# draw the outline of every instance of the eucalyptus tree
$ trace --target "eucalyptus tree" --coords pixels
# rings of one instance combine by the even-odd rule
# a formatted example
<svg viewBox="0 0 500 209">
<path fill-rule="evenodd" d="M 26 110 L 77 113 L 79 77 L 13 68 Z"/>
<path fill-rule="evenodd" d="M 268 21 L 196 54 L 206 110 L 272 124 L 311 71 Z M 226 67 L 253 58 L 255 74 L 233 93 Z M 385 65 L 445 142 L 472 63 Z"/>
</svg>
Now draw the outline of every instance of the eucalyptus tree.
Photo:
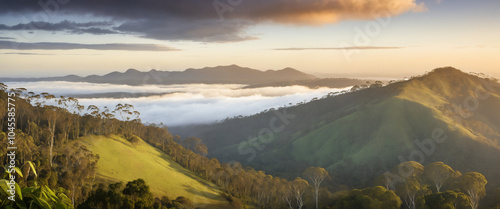
<svg viewBox="0 0 500 209">
<path fill-rule="evenodd" d="M 450 179 L 455 178 L 461 175 L 460 172 L 454 170 L 449 166 L 447 165 L 442 162 L 436 162 L 426 166 L 424 169 L 423 175 L 423 179 L 428 182 L 434 185 L 436 189 L 437 192 L 439 193 L 443 185 Z"/>
<path fill-rule="evenodd" d="M 54 137 L 56 129 L 56 123 L 58 119 L 59 115 L 58 108 L 54 106 L 50 105 L 43 107 L 43 114 L 47 121 L 48 125 L 48 129 L 50 134 L 49 139 L 49 158 L 50 166 L 52 167 L 53 150 L 54 146 Z M 56 98 L 54 97 L 56 96 L 47 93 L 47 94 L 42 93 L 44 100 L 49 101 Z"/>
<path fill-rule="evenodd" d="M 472 209 L 476 209 L 479 207 L 479 203 L 482 198 L 486 195 L 486 189 L 485 187 L 488 182 L 486 178 L 481 173 L 475 172 L 470 172 L 461 176 L 457 179 L 455 187 L 456 187 L 466 194 L 469 195 L 470 199 L 470 206 Z"/>
<path fill-rule="evenodd" d="M 318 209 L 318 204 L 319 190 L 321 183 L 326 179 L 324 178 L 329 178 L 329 174 L 328 173 L 324 168 L 318 167 L 310 167 L 305 170 L 303 174 L 310 182 L 314 188 L 314 196 L 316 205 L 316 209 Z"/>
<path fill-rule="evenodd" d="M 299 177 L 297 177 L 294 181 L 290 182 L 294 198 L 295 198 L 298 209 L 300 209 L 303 207 L 304 203 L 304 195 L 307 190 L 309 187 L 309 185 L 307 181 Z"/>
</svg>

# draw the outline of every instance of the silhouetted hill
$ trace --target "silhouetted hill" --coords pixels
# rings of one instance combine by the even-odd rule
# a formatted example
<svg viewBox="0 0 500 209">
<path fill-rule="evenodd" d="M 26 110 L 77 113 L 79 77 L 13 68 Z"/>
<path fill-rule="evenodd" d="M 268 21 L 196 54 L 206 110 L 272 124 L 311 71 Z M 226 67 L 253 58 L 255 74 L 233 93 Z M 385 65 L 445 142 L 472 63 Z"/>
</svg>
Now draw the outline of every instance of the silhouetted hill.
<svg viewBox="0 0 500 209">
<path fill-rule="evenodd" d="M 397 82 L 383 87 L 373 87 L 277 110 L 264 112 L 252 116 L 227 120 L 216 124 L 182 128 L 171 128 L 172 133 L 184 136 L 195 136 L 201 138 L 209 149 L 209 155 L 224 162 L 235 160 L 270 173 L 288 177 L 299 176 L 301 171 L 310 166 L 321 166 L 333 173 L 338 183 L 361 187 L 369 184 L 374 178 L 403 161 L 410 160 L 419 161 L 425 165 L 440 160 L 462 172 L 475 171 L 483 173 L 490 181 L 490 185 L 500 185 L 498 178 L 500 174 L 500 129 L 500 84 L 495 79 L 483 78 L 448 67 L 437 69 L 425 75 L 416 77 L 410 80 Z"/>
<path fill-rule="evenodd" d="M 113 72 L 102 76 L 92 75 L 85 77 L 81 77 L 73 75 L 61 77 L 35 78 L 0 78 L 0 82 L 29 81 L 68 81 L 79 82 L 104 83 L 138 85 L 149 84 L 181 84 L 194 83 L 217 84 L 258 84 L 285 81 L 312 79 L 317 77 L 304 73 L 291 68 L 287 68 L 280 70 L 273 70 L 261 71 L 235 65 L 228 66 L 206 67 L 201 69 L 188 69 L 184 71 L 162 71 L 152 70 L 148 72 L 142 72 L 134 69 L 130 69 L 123 73 L 119 72 Z"/>
</svg>

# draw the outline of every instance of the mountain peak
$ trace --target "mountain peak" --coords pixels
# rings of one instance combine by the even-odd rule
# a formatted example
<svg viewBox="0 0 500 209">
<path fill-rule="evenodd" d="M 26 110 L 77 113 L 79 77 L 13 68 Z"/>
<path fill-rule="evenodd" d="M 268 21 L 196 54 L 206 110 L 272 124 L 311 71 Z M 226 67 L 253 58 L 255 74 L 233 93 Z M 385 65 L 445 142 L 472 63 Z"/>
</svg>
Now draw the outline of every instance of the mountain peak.
<svg viewBox="0 0 500 209">
<path fill-rule="evenodd" d="M 431 81 L 435 80 L 436 81 L 447 81 L 451 82 L 463 79 L 468 79 L 471 75 L 453 67 L 443 67 L 441 68 L 437 68 L 433 70 L 427 74 L 423 76 L 422 77 L 422 78 L 427 79 Z"/>
<path fill-rule="evenodd" d="M 124 73 L 128 73 L 126 74 L 131 73 L 137 73 L 141 72 L 135 69 L 129 68 L 131 69 L 129 69 Z"/>
<path fill-rule="evenodd" d="M 425 75 L 416 77 L 402 84 L 403 88 L 400 88 L 401 92 L 399 96 L 408 100 L 414 101 L 432 107 L 439 108 L 448 102 L 462 102 L 465 100 L 464 95 L 470 95 L 475 88 L 483 86 L 481 78 L 475 75 L 467 73 L 452 67 L 444 67 L 435 69 Z"/>
<path fill-rule="evenodd" d="M 453 67 L 449 66 L 447 67 L 443 67 L 434 69 L 434 70 L 430 72 L 432 73 L 441 74 L 445 74 L 458 73 L 463 74 L 465 73 Z"/>
<path fill-rule="evenodd" d="M 282 71 L 289 72 L 299 72 L 299 71 L 295 69 L 290 67 L 285 67 L 287 68 L 282 69 Z"/>
<path fill-rule="evenodd" d="M 249 70 L 249 68 L 243 67 L 233 64 L 231 65 L 223 65 L 212 67 L 206 67 L 199 69 L 189 68 L 184 71 L 186 72 L 203 71 L 228 71 L 245 70 Z"/>
<path fill-rule="evenodd" d="M 220 69 L 233 71 L 237 70 L 240 71 L 244 70 L 248 70 L 257 71 L 256 69 L 252 69 L 247 67 L 243 67 L 235 64 L 231 64 L 233 65 L 219 66 L 213 68 L 218 69 L 216 68 Z"/>
</svg>

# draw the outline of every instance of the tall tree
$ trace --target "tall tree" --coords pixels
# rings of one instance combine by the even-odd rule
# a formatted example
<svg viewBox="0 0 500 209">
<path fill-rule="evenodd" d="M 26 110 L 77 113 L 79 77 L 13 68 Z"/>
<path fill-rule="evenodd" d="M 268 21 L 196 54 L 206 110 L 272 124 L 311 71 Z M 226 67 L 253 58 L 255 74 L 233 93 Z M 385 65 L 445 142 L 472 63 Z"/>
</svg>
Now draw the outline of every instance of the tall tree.
<svg viewBox="0 0 500 209">
<path fill-rule="evenodd" d="M 480 173 L 476 172 L 470 172 L 461 176 L 457 179 L 456 186 L 457 187 L 464 193 L 469 195 L 470 199 L 470 205 L 472 209 L 477 209 L 479 205 L 480 200 L 486 195 L 486 191 L 485 186 L 488 182 L 486 178 Z"/>
<path fill-rule="evenodd" d="M 413 161 L 407 161 L 400 164 L 393 168 L 392 173 L 397 175 L 395 186 L 396 195 L 397 193 L 404 201 L 408 209 L 415 209 L 417 197 L 421 196 L 428 192 L 424 185 L 421 184 L 421 176 L 424 170 L 424 166 L 417 162 Z"/>
<path fill-rule="evenodd" d="M 309 186 L 308 182 L 305 180 L 299 177 L 297 177 L 294 181 L 290 182 L 292 191 L 296 201 L 298 209 L 300 209 L 303 207 L 304 203 L 304 194 L 307 190 Z"/>
<path fill-rule="evenodd" d="M 112 133 L 116 130 L 114 130 L 115 126 L 114 122 L 115 118 L 114 114 L 109 109 L 106 105 L 102 108 L 104 109 L 100 114 L 100 118 L 101 118 L 103 122 L 101 122 L 101 133 L 105 135 L 107 135 Z"/>
<path fill-rule="evenodd" d="M 399 182 L 396 186 L 396 194 L 401 197 L 404 201 L 408 209 L 416 209 L 417 205 L 417 199 L 419 196 L 423 196 L 427 193 L 430 193 L 426 188 L 425 186 L 421 184 L 419 180 L 416 178 L 406 178 L 403 182 Z"/>
<path fill-rule="evenodd" d="M 437 193 L 439 193 L 441 188 L 445 182 L 446 182 L 451 178 L 455 178 L 461 175 L 460 174 L 460 173 L 454 170 L 449 166 L 445 164 L 442 162 L 436 162 L 425 166 L 423 174 L 423 180 L 427 182 L 431 183 L 435 186 Z"/>
<path fill-rule="evenodd" d="M 134 111 L 134 106 L 130 104 L 120 104 L 122 103 L 115 105 L 115 110 L 112 111 L 112 113 L 117 114 L 123 122 L 124 121 L 126 122 L 121 124 L 123 124 L 122 131 L 126 137 L 129 137 L 132 133 L 132 132 L 130 125 L 132 124 L 127 122 L 134 120 L 139 119 L 140 114 L 138 111 Z"/>
<path fill-rule="evenodd" d="M 45 106 L 44 109 L 45 109 L 44 114 L 47 120 L 49 133 L 50 133 L 49 140 L 49 158 L 50 166 L 52 167 L 54 143 L 54 138 L 56 126 L 57 118 L 58 120 L 58 115 L 57 108 L 53 106 Z"/>
<path fill-rule="evenodd" d="M 307 178 L 314 188 L 314 196 L 316 205 L 316 209 L 318 209 L 318 205 L 319 189 L 321 184 L 324 180 L 325 178 L 329 177 L 329 175 L 327 171 L 323 168 L 319 167 L 309 167 L 304 171 L 303 175 L 306 179 Z"/>
<path fill-rule="evenodd" d="M 94 175 L 97 169 L 97 165 L 99 157 L 91 153 L 85 146 L 78 143 L 74 143 L 74 144 L 64 147 L 64 152 L 56 158 L 58 163 L 60 167 L 56 169 L 61 171 L 62 174 L 60 179 L 60 183 L 68 189 L 70 194 L 73 205 L 83 202 L 83 200 L 86 194 L 83 194 L 82 187 L 85 186 L 90 186 L 93 182 Z"/>
</svg>

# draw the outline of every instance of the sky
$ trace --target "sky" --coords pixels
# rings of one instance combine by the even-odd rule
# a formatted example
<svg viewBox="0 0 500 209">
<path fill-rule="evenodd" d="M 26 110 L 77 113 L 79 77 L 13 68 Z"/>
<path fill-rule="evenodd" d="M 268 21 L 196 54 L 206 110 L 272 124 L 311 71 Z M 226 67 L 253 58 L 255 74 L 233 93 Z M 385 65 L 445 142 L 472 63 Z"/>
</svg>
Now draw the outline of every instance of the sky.
<svg viewBox="0 0 500 209">
<path fill-rule="evenodd" d="M 192 68 L 235 64 L 262 70 L 291 67 L 304 72 L 326 77 L 397 78 L 419 75 L 438 67 L 452 66 L 467 72 L 480 72 L 500 78 L 500 39 L 499 14 L 500 1 L 496 0 L 306 0 L 145 0 L 141 1 L 127 0 L 1 0 L 0 5 L 0 77 L 42 77 L 74 74 L 84 76 L 92 74 L 102 75 L 114 71 L 125 71 L 130 68 L 146 72 L 152 69 L 176 71 Z"/>
</svg>

